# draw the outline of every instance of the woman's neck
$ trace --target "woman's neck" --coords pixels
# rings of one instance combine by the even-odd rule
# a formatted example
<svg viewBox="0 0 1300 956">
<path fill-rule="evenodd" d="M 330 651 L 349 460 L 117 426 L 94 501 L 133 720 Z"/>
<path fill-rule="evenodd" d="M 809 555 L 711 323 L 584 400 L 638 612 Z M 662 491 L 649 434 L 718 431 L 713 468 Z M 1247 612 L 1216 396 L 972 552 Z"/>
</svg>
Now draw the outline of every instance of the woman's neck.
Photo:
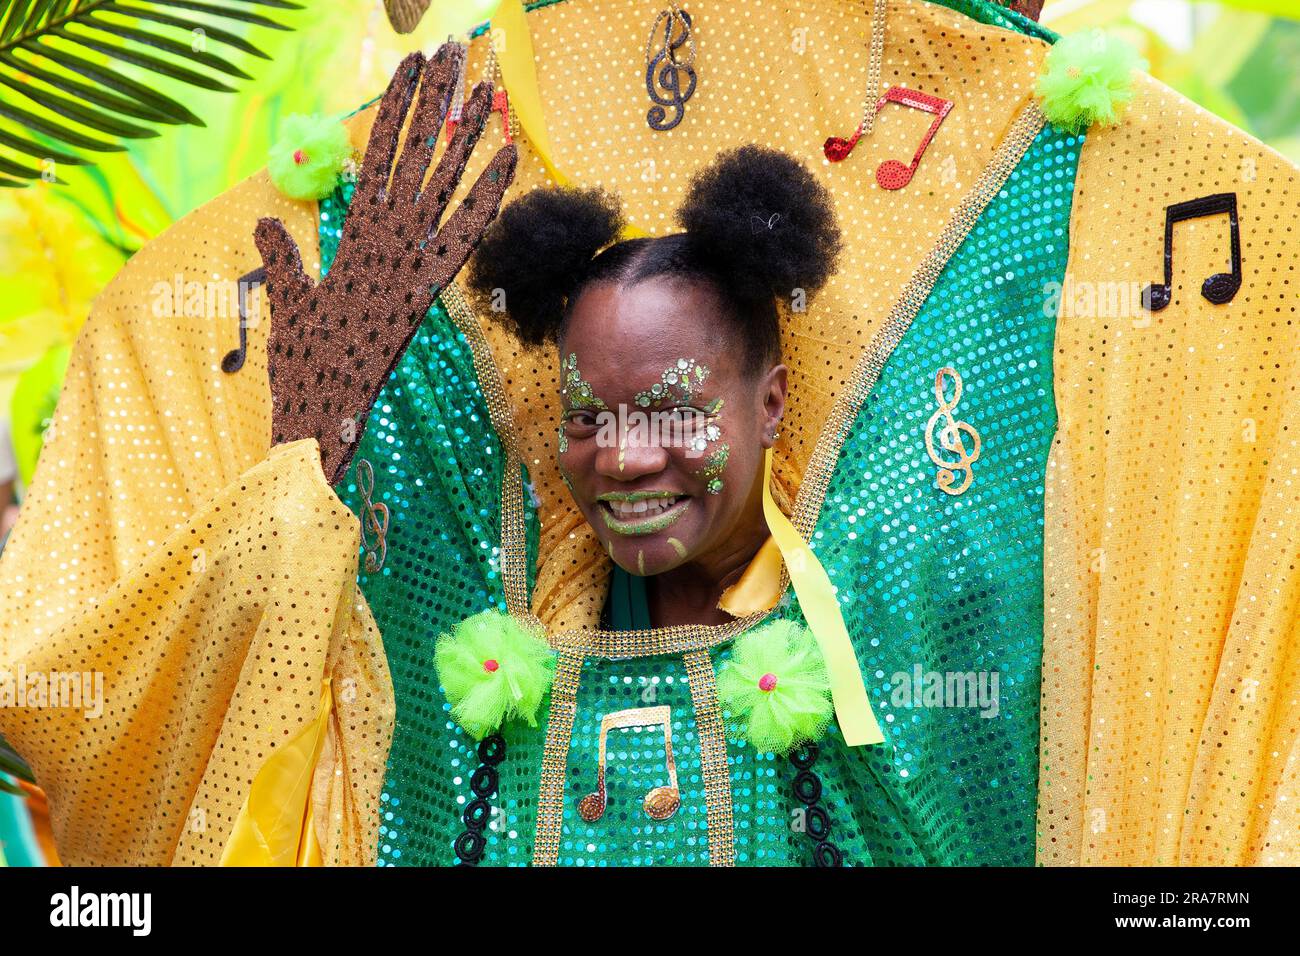
<svg viewBox="0 0 1300 956">
<path fill-rule="evenodd" d="M 659 627 L 690 624 L 720 624 L 731 620 L 731 616 L 717 606 L 723 592 L 738 581 L 769 535 L 762 511 L 762 471 L 747 498 L 742 518 L 719 546 L 691 561 L 672 570 L 646 578 L 647 596 L 652 626 Z"/>
</svg>

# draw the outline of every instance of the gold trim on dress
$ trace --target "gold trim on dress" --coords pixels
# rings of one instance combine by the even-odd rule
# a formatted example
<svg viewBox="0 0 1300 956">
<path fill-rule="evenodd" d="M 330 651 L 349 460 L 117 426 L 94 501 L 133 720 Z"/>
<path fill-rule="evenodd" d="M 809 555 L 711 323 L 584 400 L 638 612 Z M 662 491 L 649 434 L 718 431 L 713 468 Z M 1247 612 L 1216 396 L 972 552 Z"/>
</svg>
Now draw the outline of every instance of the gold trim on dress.
<svg viewBox="0 0 1300 956">
<path fill-rule="evenodd" d="M 500 570 L 508 612 L 543 634 L 540 622 L 532 615 L 527 585 L 527 559 L 526 516 L 523 489 L 523 469 L 515 426 L 498 366 L 484 335 L 482 326 L 454 281 L 440 295 L 449 316 L 466 339 L 478 381 L 487 403 L 490 422 L 501 443 L 505 459 L 501 492 L 501 527 Z"/>
<path fill-rule="evenodd" d="M 571 630 L 546 635 L 548 642 L 560 653 L 545 744 L 533 863 L 540 866 L 556 865 L 561 835 L 567 757 L 576 710 L 577 690 L 583 658 L 624 659 L 674 654 L 685 654 L 701 741 L 702 764 L 707 759 L 705 778 L 711 865 L 734 864 L 734 836 L 725 743 L 708 652 L 765 619 L 772 612 L 764 611 L 719 625 L 689 625 L 633 631 Z M 843 444 L 862 405 L 953 254 L 1007 180 L 1047 121 L 1039 107 L 1032 101 L 1021 110 L 995 154 L 904 288 L 884 323 L 862 354 L 844 389 L 837 395 L 797 492 L 790 520 L 805 542 L 810 540 Z M 510 613 L 542 634 L 544 629 L 528 602 L 522 469 L 514 427 L 499 372 L 477 319 L 454 283 L 444 291 L 443 303 L 469 343 L 480 385 L 488 401 L 490 418 L 501 439 L 507 459 L 502 491 L 501 573 Z M 781 592 L 788 586 L 788 574 L 782 569 Z"/>
<path fill-rule="evenodd" d="M 551 689 L 551 702 L 544 748 L 537 811 L 533 857 L 533 866 L 553 866 L 557 864 L 562 831 L 562 821 L 568 754 L 577 707 L 576 697 L 584 659 L 579 655 L 562 652 L 559 656 L 555 677 Z"/>
<path fill-rule="evenodd" d="M 709 651 L 687 653 L 684 658 L 695 713 L 706 807 L 706 819 L 710 866 L 734 866 L 735 855 L 732 801 L 724 727 L 717 695 L 714 670 Z"/>
</svg>

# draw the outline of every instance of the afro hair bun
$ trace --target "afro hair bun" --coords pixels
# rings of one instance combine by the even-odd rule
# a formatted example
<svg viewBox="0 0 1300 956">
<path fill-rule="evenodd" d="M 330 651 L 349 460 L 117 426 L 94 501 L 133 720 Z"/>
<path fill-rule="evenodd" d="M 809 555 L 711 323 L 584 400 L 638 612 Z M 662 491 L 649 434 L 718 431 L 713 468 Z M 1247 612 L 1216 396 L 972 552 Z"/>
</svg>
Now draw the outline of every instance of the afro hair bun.
<svg viewBox="0 0 1300 956">
<path fill-rule="evenodd" d="M 535 189 L 505 207 L 482 240 L 469 269 L 469 286 L 480 296 L 490 300 L 494 312 L 504 308 L 522 343 L 537 346 L 557 340 L 567 301 L 599 250 L 615 241 L 625 224 L 618 200 L 601 190 L 554 187 Z"/>
<path fill-rule="evenodd" d="M 676 217 L 686 231 L 698 257 L 706 259 L 730 292 L 744 302 L 788 298 L 797 287 L 811 297 L 832 276 L 842 243 L 830 193 L 801 162 L 778 150 L 749 145 L 721 154 L 715 162 L 695 175 Z"/>
<path fill-rule="evenodd" d="M 820 290 L 833 272 L 842 243 L 830 194 L 804 165 L 778 150 L 749 145 L 727 152 L 693 177 L 677 216 L 684 233 L 616 242 L 625 225 L 617 198 L 597 189 L 540 188 L 507 205 L 482 240 L 470 266 L 468 284 L 486 306 L 511 326 L 522 343 L 536 347 L 559 340 L 569 305 L 587 283 L 610 281 L 634 283 L 660 275 L 704 279 L 717 284 L 732 317 L 746 332 L 746 342 L 755 362 L 780 350 L 776 303 L 802 291 L 807 299 Z"/>
</svg>

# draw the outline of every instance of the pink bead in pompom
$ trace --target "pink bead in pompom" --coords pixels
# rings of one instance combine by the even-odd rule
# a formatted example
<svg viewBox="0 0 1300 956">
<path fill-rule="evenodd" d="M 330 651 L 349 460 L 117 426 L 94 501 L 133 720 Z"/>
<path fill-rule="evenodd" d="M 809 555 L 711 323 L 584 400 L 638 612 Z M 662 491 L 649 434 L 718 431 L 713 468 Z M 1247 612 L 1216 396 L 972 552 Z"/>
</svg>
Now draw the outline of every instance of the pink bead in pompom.
<svg viewBox="0 0 1300 956">
<path fill-rule="evenodd" d="M 758 687 L 765 692 L 770 692 L 777 686 L 778 680 L 777 675 L 770 673 L 766 673 L 758 680 Z"/>
<path fill-rule="evenodd" d="M 497 671 L 499 667 L 498 661 L 494 659 L 488 659 L 483 662 L 483 669 L 489 673 L 493 673 Z"/>
<path fill-rule="evenodd" d="M 293 158 L 295 165 L 302 165 L 307 162 L 307 157 L 303 150 L 299 149 L 294 151 Z"/>
</svg>

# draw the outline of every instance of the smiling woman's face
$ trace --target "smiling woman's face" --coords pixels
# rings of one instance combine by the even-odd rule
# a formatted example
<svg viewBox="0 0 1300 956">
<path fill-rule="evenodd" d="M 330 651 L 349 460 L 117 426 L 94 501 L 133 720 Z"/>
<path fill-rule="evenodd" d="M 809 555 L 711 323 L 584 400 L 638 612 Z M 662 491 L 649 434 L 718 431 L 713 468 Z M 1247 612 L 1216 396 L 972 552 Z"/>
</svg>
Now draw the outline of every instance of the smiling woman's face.
<svg viewBox="0 0 1300 956">
<path fill-rule="evenodd" d="M 763 538 L 760 486 L 764 450 L 773 444 L 775 428 L 785 405 L 785 370 L 782 365 L 754 373 L 745 368 L 744 348 L 720 312 L 716 293 L 706 284 L 658 277 L 626 286 L 604 282 L 586 288 L 572 307 L 560 348 L 562 415 L 558 462 L 573 497 L 613 560 L 631 574 L 654 575 L 759 541 Z"/>
</svg>

